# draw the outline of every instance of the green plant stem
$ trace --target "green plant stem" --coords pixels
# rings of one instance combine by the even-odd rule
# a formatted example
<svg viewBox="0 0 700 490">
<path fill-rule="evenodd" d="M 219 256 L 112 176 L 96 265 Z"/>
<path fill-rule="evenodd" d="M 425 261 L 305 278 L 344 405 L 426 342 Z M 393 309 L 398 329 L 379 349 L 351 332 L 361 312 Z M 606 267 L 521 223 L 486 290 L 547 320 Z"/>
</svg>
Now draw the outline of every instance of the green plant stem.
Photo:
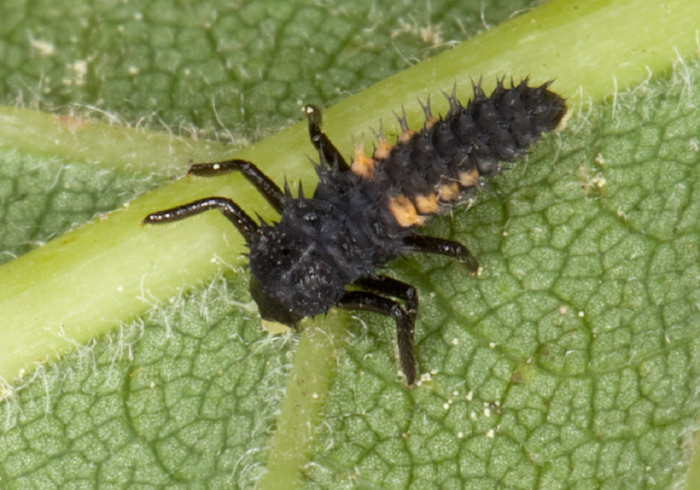
<svg viewBox="0 0 700 490">
<path fill-rule="evenodd" d="M 231 153 L 231 148 L 216 142 L 200 142 L 166 133 L 158 133 L 122 126 L 93 122 L 67 115 L 57 115 L 16 107 L 0 106 L 0 146 L 14 148 L 23 152 L 104 166 L 149 175 L 167 176 L 182 171 L 182 162 L 196 158 L 217 159 Z"/>
<path fill-rule="evenodd" d="M 341 322 L 329 321 L 324 315 L 323 320 L 306 327 L 296 352 L 292 371 L 278 421 L 267 463 L 267 472 L 263 478 L 259 489 L 293 488 L 301 478 L 300 470 L 312 451 L 315 431 L 320 412 L 324 404 L 335 367 L 336 361 L 332 353 L 337 348 L 338 340 L 342 334 Z"/>
</svg>

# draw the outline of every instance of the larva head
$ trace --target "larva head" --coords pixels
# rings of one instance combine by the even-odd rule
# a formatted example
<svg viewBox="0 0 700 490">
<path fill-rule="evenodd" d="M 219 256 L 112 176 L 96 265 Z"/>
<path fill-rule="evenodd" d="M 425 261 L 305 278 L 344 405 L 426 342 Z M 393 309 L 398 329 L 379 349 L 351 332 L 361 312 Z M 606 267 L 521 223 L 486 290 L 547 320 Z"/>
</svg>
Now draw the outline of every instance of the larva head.
<svg viewBox="0 0 700 490">
<path fill-rule="evenodd" d="M 257 237 L 250 244 L 250 267 L 251 273 L 250 292 L 257 304 L 263 319 L 293 326 L 304 317 L 317 315 L 326 311 L 336 303 L 344 291 L 345 282 L 340 278 L 335 266 L 329 255 L 319 248 L 317 242 L 298 227 L 287 226 L 281 223 L 273 226 L 263 225 Z"/>
</svg>

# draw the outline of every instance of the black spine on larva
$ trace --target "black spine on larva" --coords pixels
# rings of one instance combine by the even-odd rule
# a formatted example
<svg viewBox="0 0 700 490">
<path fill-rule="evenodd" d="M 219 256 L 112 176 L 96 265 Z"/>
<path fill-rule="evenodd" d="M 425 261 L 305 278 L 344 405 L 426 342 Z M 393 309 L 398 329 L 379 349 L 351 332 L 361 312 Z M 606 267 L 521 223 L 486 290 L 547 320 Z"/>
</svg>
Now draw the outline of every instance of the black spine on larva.
<svg viewBox="0 0 700 490">
<path fill-rule="evenodd" d="M 564 98 L 548 90 L 549 82 L 537 87 L 530 87 L 525 80 L 508 88 L 500 81 L 492 94 L 488 98 L 478 85 L 474 85 L 474 97 L 466 106 L 462 106 L 454 95 L 449 96 L 450 109 L 446 116 L 418 132 L 410 140 L 396 145 L 386 159 L 379 161 L 375 179 L 389 186 L 396 195 L 400 194 L 410 198 L 431 193 L 442 184 L 460 180 L 460 174 L 477 170 L 479 176 L 492 176 L 500 170 L 499 161 L 512 162 L 524 155 L 533 143 L 540 139 L 542 133 L 554 130 L 567 112 Z"/>
</svg>

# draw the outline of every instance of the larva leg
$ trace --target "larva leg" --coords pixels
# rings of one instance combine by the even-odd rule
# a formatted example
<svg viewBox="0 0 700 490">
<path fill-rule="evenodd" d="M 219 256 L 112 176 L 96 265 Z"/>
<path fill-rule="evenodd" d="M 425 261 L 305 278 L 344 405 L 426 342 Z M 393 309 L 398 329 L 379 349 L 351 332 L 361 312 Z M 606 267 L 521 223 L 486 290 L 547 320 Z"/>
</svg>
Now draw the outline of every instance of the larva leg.
<svg viewBox="0 0 700 490">
<path fill-rule="evenodd" d="M 408 251 L 437 254 L 456 258 L 468 268 L 469 272 L 473 274 L 477 272 L 479 268 L 478 262 L 468 248 L 458 242 L 429 236 L 417 235 L 410 235 L 403 239 Z"/>
<path fill-rule="evenodd" d="M 240 171 L 248 181 L 252 183 L 256 188 L 265 198 L 275 210 L 281 213 L 283 209 L 283 194 L 280 188 L 266 175 L 256 166 L 251 162 L 245 160 L 235 159 L 225 161 L 212 163 L 200 163 L 192 165 L 188 171 L 188 175 L 204 176 L 206 177 L 223 175 L 237 171 Z"/>
<path fill-rule="evenodd" d="M 413 339 L 415 314 L 408 313 L 398 302 L 373 293 L 361 291 L 350 291 L 343 294 L 338 302 L 338 306 L 345 309 L 369 311 L 385 315 L 394 318 L 396 322 L 398 347 L 401 366 L 408 386 L 412 386 L 415 382 L 416 372 L 415 360 L 413 352 Z"/>
<path fill-rule="evenodd" d="M 308 120 L 308 128 L 310 140 L 313 145 L 319 153 L 319 157 L 322 163 L 325 163 L 332 167 L 337 164 L 339 170 L 344 171 L 349 171 L 350 167 L 342 155 L 333 144 L 321 128 L 322 120 L 321 110 L 317 107 L 313 105 L 306 105 L 303 110 Z"/>
<path fill-rule="evenodd" d="M 157 224 L 168 223 L 181 220 L 213 209 L 217 209 L 221 211 L 223 215 L 233 223 L 249 244 L 251 242 L 259 227 L 236 203 L 229 199 L 221 197 L 210 197 L 191 202 L 183 205 L 149 214 L 143 221 L 143 224 Z"/>
</svg>

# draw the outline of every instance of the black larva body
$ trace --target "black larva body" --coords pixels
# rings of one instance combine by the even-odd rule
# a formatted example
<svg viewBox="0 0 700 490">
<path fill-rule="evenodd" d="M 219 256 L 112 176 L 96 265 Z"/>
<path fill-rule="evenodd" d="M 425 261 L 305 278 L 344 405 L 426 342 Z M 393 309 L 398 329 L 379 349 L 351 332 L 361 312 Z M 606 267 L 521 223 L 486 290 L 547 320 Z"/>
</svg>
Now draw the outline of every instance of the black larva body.
<svg viewBox="0 0 700 490">
<path fill-rule="evenodd" d="M 423 224 L 444 206 L 459 199 L 481 182 L 480 178 L 498 173 L 500 161 L 513 161 L 522 156 L 543 134 L 556 128 L 566 113 L 565 100 L 548 89 L 549 84 L 531 88 L 525 81 L 508 89 L 501 82 L 488 98 L 476 85 L 473 100 L 463 107 L 454 95 L 449 98 L 451 108 L 445 118 L 435 118 L 425 106 L 426 124 L 418 133 L 409 129 L 404 118 L 400 118 L 403 132 L 395 145 L 389 145 L 380 134 L 378 147 L 371 158 L 358 151 L 350 167 L 321 130 L 320 113 L 312 106 L 306 106 L 311 139 L 322 160 L 318 166 L 319 184 L 312 197 L 293 197 L 287 188 L 284 192 L 251 163 L 239 160 L 192 166 L 190 174 L 211 176 L 240 170 L 281 214 L 280 222 L 256 224 L 229 198 L 212 197 L 149 215 L 144 222 L 157 223 L 173 221 L 214 208 L 219 209 L 243 234 L 250 250 L 251 292 L 264 319 L 295 325 L 302 317 L 318 315 L 337 305 L 343 308 L 374 311 L 393 317 L 397 323 L 399 352 L 403 371 L 410 386 L 415 380 L 415 363 L 412 352 L 413 329 L 418 301 L 414 287 L 376 273 L 391 259 L 415 251 L 447 255 L 463 261 L 474 272 L 478 266 L 468 250 L 459 243 L 416 234 L 416 227 Z M 405 300 L 405 307 L 386 296 Z"/>
<path fill-rule="evenodd" d="M 402 238 L 412 231 L 397 225 L 386 206 L 387 196 L 376 182 L 362 180 L 350 171 L 331 170 L 319 166 L 319 184 L 312 198 L 285 196 L 284 209 L 279 223 L 261 226 L 259 235 L 250 244 L 249 264 L 252 274 L 268 295 L 274 296 L 291 314 L 301 317 L 313 316 L 323 313 L 336 304 L 348 285 L 360 278 L 374 273 L 378 267 L 402 253 Z"/>
</svg>

